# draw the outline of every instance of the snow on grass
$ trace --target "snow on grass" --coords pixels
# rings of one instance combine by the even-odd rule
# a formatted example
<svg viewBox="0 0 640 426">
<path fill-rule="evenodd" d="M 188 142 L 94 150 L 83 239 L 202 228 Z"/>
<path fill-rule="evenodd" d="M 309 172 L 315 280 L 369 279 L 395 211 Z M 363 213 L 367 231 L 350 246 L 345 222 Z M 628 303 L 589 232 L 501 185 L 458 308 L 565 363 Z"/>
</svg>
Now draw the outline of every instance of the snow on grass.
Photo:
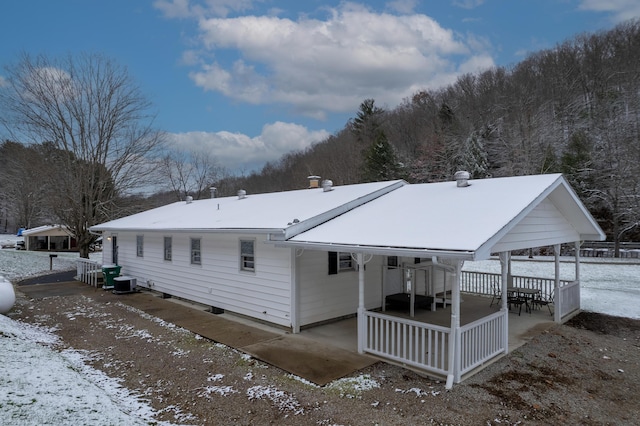
<svg viewBox="0 0 640 426">
<path fill-rule="evenodd" d="M 257 385 L 259 386 L 254 386 L 248 389 L 246 393 L 249 400 L 262 399 L 270 400 L 281 412 L 291 412 L 295 415 L 304 414 L 304 410 L 300 405 L 300 404 L 295 397 L 271 385 L 265 386 Z"/>
<path fill-rule="evenodd" d="M 88 359 L 96 359 L 98 355 L 69 349 L 59 352 L 55 350 L 59 342 L 55 329 L 21 323 L 0 314 L 0 358 L 2 362 L 0 378 L 0 424 L 82 425 L 87 424 L 168 425 L 153 419 L 160 413 L 170 412 L 178 422 L 187 422 L 194 419 L 192 415 L 174 406 L 168 406 L 155 413 L 142 396 L 121 387 L 118 380 L 86 365 Z M 581 265 L 582 307 L 586 310 L 640 319 L 640 306 L 636 302 L 640 293 L 640 276 L 637 263 L 595 264 L 588 260 Z M 26 278 L 49 273 L 49 253 L 20 251 L 3 248 L 0 252 L 0 274 L 13 282 Z M 250 387 L 245 393 L 249 400 L 268 400 L 282 412 L 298 415 L 305 412 L 295 397 L 271 385 Z M 379 383 L 367 374 L 334 381 L 325 387 L 329 390 L 335 390 L 344 398 L 361 398 L 363 392 L 379 387 Z M 70 320 L 80 316 L 103 317 L 105 326 L 118 327 L 123 338 L 155 339 L 147 330 L 135 330 L 124 324 L 119 324 L 102 311 L 78 307 L 65 313 Z M 553 263 L 547 258 L 534 261 L 514 261 L 512 267 L 513 275 L 553 277 Z M 207 379 L 216 385 L 201 387 L 198 397 L 225 396 L 240 392 L 231 386 L 222 385 L 224 374 L 214 374 Z M 53 262 L 53 272 L 75 269 L 77 253 L 57 253 L 58 257 Z M 118 305 L 177 333 L 190 332 L 118 301 Z M 498 261 L 467 262 L 464 269 L 499 273 L 500 266 Z M 250 355 L 240 353 L 225 345 L 214 343 L 211 348 L 221 348 L 239 357 L 240 363 L 251 364 L 259 368 L 268 367 L 254 361 Z M 427 396 L 437 396 L 437 391 L 412 388 L 395 392 L 414 395 L 423 402 Z M 573 279 L 576 270 L 572 263 L 561 263 L 561 279 Z M 254 379 L 254 373 L 248 371 L 243 380 L 250 381 Z M 6 240 L 8 236 L 0 234 L 0 240 Z M 183 352 L 175 352 L 173 356 L 183 356 Z M 100 260 L 101 254 L 95 253 L 96 260 Z M 295 376 L 289 376 L 296 380 L 305 381 Z M 154 392 L 149 388 L 144 394 Z M 201 360 L 211 363 L 213 359 Z"/>
<path fill-rule="evenodd" d="M 129 425 L 166 424 L 154 420 L 155 412 L 144 400 L 119 385 L 118 381 L 84 364 L 88 354 L 68 349 L 60 352 L 50 349 L 59 342 L 58 338 L 46 329 L 15 321 L 0 314 L 0 358 L 2 362 L 2 373 L 0 377 L 0 424 L 76 425 L 81 424 L 125 424 Z"/>
<path fill-rule="evenodd" d="M 638 259 L 592 258 L 582 258 L 580 265 L 581 297 L 581 308 L 586 311 L 596 312 L 616 316 L 640 319 L 640 306 L 637 302 L 640 298 L 640 279 Z M 535 257 L 532 261 L 526 258 L 513 258 L 512 263 L 512 275 L 547 278 L 554 278 L 555 266 L 552 257 Z M 484 260 L 486 261 L 465 262 L 463 270 L 485 272 L 500 273 L 500 262 L 496 260 Z M 562 258 L 560 265 L 560 279 L 571 280 L 575 279 L 575 264 L 573 258 Z"/>
<path fill-rule="evenodd" d="M 56 252 L 57 257 L 50 261 L 49 252 L 39 252 L 9 249 L 0 249 L 0 274 L 9 280 L 14 283 L 23 279 L 48 274 L 52 272 L 60 272 L 76 269 L 76 262 L 79 256 L 78 253 L 68 252 Z M 101 261 L 102 257 L 102 253 L 99 252 L 90 254 L 90 258 L 94 260 Z M 0 234 L 0 242 L 9 239 L 16 239 L 13 235 Z M 16 240 L 22 240 L 21 236 Z"/>
<path fill-rule="evenodd" d="M 355 399 L 361 398 L 363 392 L 380 387 L 380 384 L 369 375 L 360 375 L 356 377 L 348 377 L 336 380 L 326 386 L 328 390 L 337 391 L 342 398 Z"/>
</svg>

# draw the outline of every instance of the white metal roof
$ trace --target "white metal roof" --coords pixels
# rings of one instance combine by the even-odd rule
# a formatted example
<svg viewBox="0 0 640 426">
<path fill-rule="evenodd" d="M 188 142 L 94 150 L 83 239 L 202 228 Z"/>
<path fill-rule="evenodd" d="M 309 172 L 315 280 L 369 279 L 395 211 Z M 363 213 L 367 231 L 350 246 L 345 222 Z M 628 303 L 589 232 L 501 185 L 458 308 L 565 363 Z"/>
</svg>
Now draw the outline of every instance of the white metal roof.
<svg viewBox="0 0 640 426">
<path fill-rule="evenodd" d="M 260 194 L 247 194 L 246 198 L 240 199 L 236 196 L 228 197 L 178 202 L 91 227 L 92 231 L 196 231 L 202 232 L 239 231 L 281 233 L 283 239 L 314 226 L 407 183 L 403 181 L 391 181 L 341 186 L 334 186 L 332 190 L 326 192 L 319 188 Z"/>
<path fill-rule="evenodd" d="M 605 235 L 565 180 L 560 174 L 472 180 L 468 187 L 457 187 L 456 181 L 410 185 L 403 181 L 381 182 L 333 187 L 333 191 L 325 192 L 321 188 L 251 195 L 243 199 L 227 197 L 175 203 L 92 227 L 92 231 L 173 231 L 270 233 L 269 238 L 280 246 L 339 251 L 356 251 L 426 257 L 436 255 L 472 259 L 487 258 L 494 247 L 504 247 L 507 235 L 527 219 L 531 219 L 531 213 L 544 202 L 564 224 L 563 234 L 546 239 L 544 245 L 581 240 L 603 240 Z M 536 234 L 532 234 L 527 247 L 536 247 Z"/>
<path fill-rule="evenodd" d="M 63 225 L 45 225 L 41 226 L 28 229 L 22 231 L 22 235 L 25 236 L 43 234 L 49 234 L 53 231 L 57 234 L 62 234 L 71 235 L 71 232 L 69 231 L 67 226 Z"/>
<path fill-rule="evenodd" d="M 457 187 L 456 182 L 407 185 L 323 224 L 293 237 L 283 245 L 341 251 L 365 251 L 390 254 L 405 252 L 412 256 L 444 254 L 448 256 L 471 259 L 488 257 L 493 247 L 530 212 L 544 200 L 549 200 L 574 229 L 576 239 L 604 240 L 605 235 L 560 174 L 553 174 L 477 180 L 471 181 L 469 187 Z"/>
</svg>

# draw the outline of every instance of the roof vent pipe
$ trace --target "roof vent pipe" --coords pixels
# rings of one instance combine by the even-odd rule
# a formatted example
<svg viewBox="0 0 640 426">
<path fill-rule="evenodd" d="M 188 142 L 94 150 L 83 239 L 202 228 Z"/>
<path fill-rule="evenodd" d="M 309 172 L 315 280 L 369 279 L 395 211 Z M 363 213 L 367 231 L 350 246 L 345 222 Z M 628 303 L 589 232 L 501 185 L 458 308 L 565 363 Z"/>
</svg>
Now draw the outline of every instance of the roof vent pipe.
<svg viewBox="0 0 640 426">
<path fill-rule="evenodd" d="M 327 192 L 332 190 L 333 183 L 331 180 L 327 179 L 322 181 L 322 187 L 324 192 Z"/>
<path fill-rule="evenodd" d="M 191 196 L 186 196 L 186 204 L 190 204 L 193 200 L 193 197 Z"/>
<path fill-rule="evenodd" d="M 238 199 L 242 199 L 246 198 L 246 190 L 242 189 L 241 189 L 237 192 L 238 198 Z"/>
<path fill-rule="evenodd" d="M 309 182 L 309 188 L 318 188 L 319 186 L 319 184 L 320 176 L 311 175 L 313 176 L 308 176 Z"/>
<path fill-rule="evenodd" d="M 468 181 L 470 177 L 470 174 L 466 171 L 459 171 L 455 173 L 454 178 L 455 179 L 457 183 L 457 187 L 466 187 L 471 185 Z"/>
<path fill-rule="evenodd" d="M 210 198 L 216 198 L 216 192 L 217 188 L 215 187 L 211 187 L 209 188 L 210 190 Z"/>
</svg>

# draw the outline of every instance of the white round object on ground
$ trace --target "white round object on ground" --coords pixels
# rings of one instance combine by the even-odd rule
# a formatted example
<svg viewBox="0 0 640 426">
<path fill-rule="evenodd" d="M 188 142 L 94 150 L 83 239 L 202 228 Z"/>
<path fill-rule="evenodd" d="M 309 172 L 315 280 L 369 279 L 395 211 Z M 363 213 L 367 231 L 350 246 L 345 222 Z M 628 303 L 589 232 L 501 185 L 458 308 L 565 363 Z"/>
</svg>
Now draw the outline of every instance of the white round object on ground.
<svg viewBox="0 0 640 426">
<path fill-rule="evenodd" d="M 13 286 L 11 283 L 2 277 L 0 277 L 0 314 L 3 314 L 9 312 L 15 303 L 15 294 Z"/>
</svg>

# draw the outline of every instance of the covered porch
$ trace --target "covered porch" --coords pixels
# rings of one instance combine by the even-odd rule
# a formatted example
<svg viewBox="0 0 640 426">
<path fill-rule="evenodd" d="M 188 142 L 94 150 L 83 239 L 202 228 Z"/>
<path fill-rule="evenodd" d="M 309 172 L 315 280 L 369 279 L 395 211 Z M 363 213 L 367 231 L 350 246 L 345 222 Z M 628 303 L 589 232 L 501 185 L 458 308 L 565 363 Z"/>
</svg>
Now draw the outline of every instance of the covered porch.
<svg viewBox="0 0 640 426">
<path fill-rule="evenodd" d="M 514 308 L 508 311 L 508 352 L 511 352 L 527 342 L 538 333 L 552 327 L 555 323 L 546 306 L 544 309 L 536 308 L 529 313 L 518 314 L 518 309 Z M 358 349 L 357 324 L 357 317 L 352 317 L 302 330 L 300 335 L 356 353 Z M 461 293 L 461 327 L 471 326 L 477 321 L 500 312 L 501 306 L 495 303 L 491 306 L 491 297 L 467 293 Z M 396 310 L 387 310 L 385 314 L 394 319 L 398 319 L 401 324 L 415 322 L 446 328 L 450 327 L 451 315 L 451 306 L 433 311 L 421 309 L 416 311 L 414 318 L 410 317 L 408 311 Z M 444 360 L 447 358 L 447 348 L 445 344 Z M 446 380 L 446 375 L 434 375 Z M 397 361 L 398 364 L 405 365 L 402 361 Z M 424 372 L 420 367 L 415 369 Z M 371 311 L 375 313 L 380 311 Z"/>
<path fill-rule="evenodd" d="M 330 250 L 351 253 L 356 261 L 358 274 L 357 350 L 383 359 L 437 376 L 446 377 L 447 389 L 477 369 L 508 352 L 519 340 L 512 335 L 521 328 L 510 326 L 525 318 L 539 318 L 544 322 L 561 323 L 580 311 L 579 247 L 583 240 L 603 240 L 606 236 L 561 175 L 546 175 L 491 179 L 467 182 L 468 174 L 461 174 L 456 184 L 446 183 L 415 185 L 404 187 L 281 243 L 285 247 L 310 250 Z M 408 259 L 423 259 L 446 275 L 444 288 L 436 289 L 435 284 L 424 286 L 424 293 L 418 293 L 416 280 L 402 290 L 410 300 L 408 312 L 387 311 L 386 272 L 382 270 L 382 309 L 367 309 L 364 290 L 381 284 L 365 280 L 365 268 L 372 258 L 379 255 Z M 555 277 L 549 281 L 533 277 L 515 277 L 511 275 L 510 256 L 512 251 L 541 247 L 552 246 L 555 254 Z M 462 273 L 463 262 L 488 259 L 496 253 L 500 256 L 501 274 Z M 561 244 L 573 244 L 575 248 L 575 277 L 560 277 L 559 258 Z M 413 305 L 419 295 L 423 304 L 432 302 L 431 309 L 423 313 Z M 511 304 L 523 308 L 521 315 L 510 313 Z M 485 300 L 474 307 L 471 301 L 478 296 Z M 500 300 L 498 305 L 489 306 L 494 295 Z M 402 267 L 417 269 L 405 261 Z M 397 206 L 412 206 L 401 209 Z"/>
</svg>

